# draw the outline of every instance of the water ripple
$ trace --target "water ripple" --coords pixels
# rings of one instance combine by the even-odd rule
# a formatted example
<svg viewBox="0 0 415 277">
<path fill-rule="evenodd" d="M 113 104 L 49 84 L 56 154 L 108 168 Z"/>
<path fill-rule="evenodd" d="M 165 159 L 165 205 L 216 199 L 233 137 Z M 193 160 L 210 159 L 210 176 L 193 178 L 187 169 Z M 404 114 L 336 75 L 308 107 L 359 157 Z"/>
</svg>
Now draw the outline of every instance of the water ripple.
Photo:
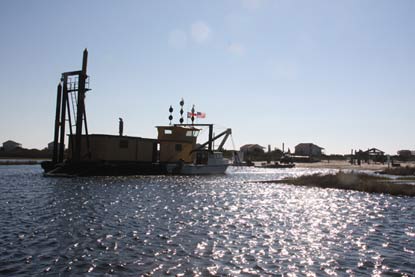
<svg viewBox="0 0 415 277">
<path fill-rule="evenodd" d="M 253 181 L 276 179 L 331 170 L 231 168 L 226 176 L 191 177 L 181 176 L 147 176 L 59 179 L 43 178 L 39 166 L 0 166 L 0 275 L 71 275 L 86 274 L 99 276 L 108 274 L 123 275 L 254 275 L 305 275 L 310 276 L 333 275 L 408 275 L 415 275 L 415 202 L 413 198 L 328 189 L 296 187 L 282 184 L 261 184 Z"/>
</svg>

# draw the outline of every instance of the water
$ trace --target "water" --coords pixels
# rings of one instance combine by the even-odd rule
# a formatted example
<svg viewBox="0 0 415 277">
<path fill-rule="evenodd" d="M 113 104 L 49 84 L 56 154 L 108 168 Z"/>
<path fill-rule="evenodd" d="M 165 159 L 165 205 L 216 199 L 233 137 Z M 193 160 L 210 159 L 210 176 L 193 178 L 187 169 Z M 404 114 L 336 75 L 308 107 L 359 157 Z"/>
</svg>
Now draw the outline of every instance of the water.
<svg viewBox="0 0 415 277">
<path fill-rule="evenodd" d="M 298 187 L 281 184 L 260 184 L 251 181 L 273 179 L 328 170 L 284 169 L 259 169 L 241 168 L 233 169 L 225 176 L 199 177 L 155 176 L 82 178 L 43 178 L 39 166 L 0 166 L 0 275 L 75 275 L 84 274 L 100 276 L 105 275 L 200 275 L 299 275 L 320 276 L 324 275 L 355 276 L 368 275 L 415 276 L 415 199 L 411 198 L 340 190 Z"/>
</svg>

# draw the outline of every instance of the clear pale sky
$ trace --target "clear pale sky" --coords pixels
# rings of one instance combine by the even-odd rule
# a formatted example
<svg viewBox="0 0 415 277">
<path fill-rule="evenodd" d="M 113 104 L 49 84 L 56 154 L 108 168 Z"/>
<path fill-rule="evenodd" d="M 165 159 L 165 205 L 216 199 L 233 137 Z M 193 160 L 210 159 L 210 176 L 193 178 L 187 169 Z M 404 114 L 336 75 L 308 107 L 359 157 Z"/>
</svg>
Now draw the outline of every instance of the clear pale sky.
<svg viewBox="0 0 415 277">
<path fill-rule="evenodd" d="M 208 116 L 199 123 L 217 123 L 219 131 L 231 127 L 236 147 L 250 142 L 281 148 L 282 143 L 291 148 L 302 142 L 313 142 L 325 148 L 327 153 L 350 153 L 351 149 L 375 147 L 394 155 L 398 149 L 415 149 L 415 1 L 407 0 L 281 1 L 264 0 L 162 1 L 44 1 L 2 0 L 0 6 L 0 143 L 10 139 L 22 143 L 25 148 L 43 148 L 52 140 L 57 85 L 62 72 L 80 69 L 83 49 L 88 48 L 92 91 L 87 94 L 87 113 L 90 132 L 117 134 L 119 116 L 125 119 L 124 131 L 128 136 L 157 137 L 154 126 L 168 124 L 168 109 L 171 104 L 175 107 L 174 120 L 178 122 L 178 103 L 183 96 L 188 110 L 194 103 L 198 111 L 205 112 Z"/>
</svg>

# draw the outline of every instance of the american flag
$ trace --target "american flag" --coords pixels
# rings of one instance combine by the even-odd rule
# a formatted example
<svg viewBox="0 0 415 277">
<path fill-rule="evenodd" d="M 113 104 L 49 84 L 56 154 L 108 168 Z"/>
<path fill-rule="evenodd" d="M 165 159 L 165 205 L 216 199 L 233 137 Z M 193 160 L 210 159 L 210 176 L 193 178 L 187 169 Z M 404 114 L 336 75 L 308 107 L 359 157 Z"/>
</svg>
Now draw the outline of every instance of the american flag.
<svg viewBox="0 0 415 277">
<path fill-rule="evenodd" d="M 205 118 L 206 116 L 207 115 L 203 112 L 197 112 L 197 118 Z"/>
<path fill-rule="evenodd" d="M 206 113 L 202 112 L 198 112 L 192 113 L 193 112 L 188 112 L 187 114 L 187 118 L 191 118 L 192 116 L 196 118 L 204 118 L 206 117 Z"/>
</svg>

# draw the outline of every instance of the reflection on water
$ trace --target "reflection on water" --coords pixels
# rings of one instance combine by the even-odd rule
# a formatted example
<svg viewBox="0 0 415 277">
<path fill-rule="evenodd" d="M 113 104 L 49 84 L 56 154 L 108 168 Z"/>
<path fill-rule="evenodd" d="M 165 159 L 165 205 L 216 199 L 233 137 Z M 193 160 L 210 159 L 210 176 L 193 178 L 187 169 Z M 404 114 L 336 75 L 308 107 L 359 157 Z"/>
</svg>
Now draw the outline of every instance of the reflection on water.
<svg viewBox="0 0 415 277">
<path fill-rule="evenodd" d="M 92 275 L 113 274 L 117 275 L 164 274 L 181 275 L 260 275 L 275 274 L 320 276 L 325 275 L 413 275 L 415 266 L 415 202 L 413 198 L 328 189 L 295 187 L 281 184 L 260 184 L 249 181 L 274 179 L 316 172 L 304 169 L 267 169 L 231 168 L 226 176 L 197 177 L 151 176 L 59 179 L 42 177 L 39 166 L 2 166 L 0 170 L 0 275 L 47 275 L 88 273 Z"/>
</svg>

